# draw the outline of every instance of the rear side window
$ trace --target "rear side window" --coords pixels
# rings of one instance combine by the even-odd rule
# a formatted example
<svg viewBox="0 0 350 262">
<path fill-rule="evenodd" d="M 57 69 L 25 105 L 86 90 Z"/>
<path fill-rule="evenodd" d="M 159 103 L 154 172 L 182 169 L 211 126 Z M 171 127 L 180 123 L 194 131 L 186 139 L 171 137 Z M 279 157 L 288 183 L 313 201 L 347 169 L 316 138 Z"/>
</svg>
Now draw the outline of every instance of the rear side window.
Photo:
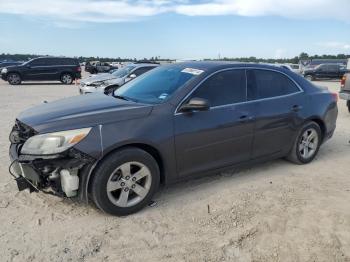
<svg viewBox="0 0 350 262">
<path fill-rule="evenodd" d="M 281 96 L 290 94 L 295 93 L 300 91 L 296 84 L 286 76 L 278 72 L 266 70 L 249 70 L 247 74 L 248 78 L 248 91 L 249 89 L 248 96 L 249 100 L 257 99 L 261 99 Z"/>
<path fill-rule="evenodd" d="M 236 103 L 242 102 L 246 102 L 246 81 L 245 70 L 229 70 L 227 71 L 220 72 L 212 76 L 203 83 L 191 96 L 192 98 L 195 97 L 207 99 L 209 102 L 211 107 Z"/>
</svg>

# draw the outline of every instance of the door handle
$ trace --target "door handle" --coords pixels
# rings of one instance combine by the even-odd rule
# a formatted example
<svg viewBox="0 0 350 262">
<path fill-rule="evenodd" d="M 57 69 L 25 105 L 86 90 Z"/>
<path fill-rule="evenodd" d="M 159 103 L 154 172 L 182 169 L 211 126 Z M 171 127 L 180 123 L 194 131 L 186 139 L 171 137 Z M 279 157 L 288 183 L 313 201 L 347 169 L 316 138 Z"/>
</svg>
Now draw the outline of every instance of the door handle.
<svg viewBox="0 0 350 262">
<path fill-rule="evenodd" d="M 249 122 L 255 119 L 254 118 L 253 116 L 243 115 L 241 117 L 240 115 L 239 122 L 244 123 Z"/>
<path fill-rule="evenodd" d="M 294 105 L 291 110 L 291 111 L 296 112 L 300 111 L 302 108 L 302 106 L 298 105 Z"/>
</svg>

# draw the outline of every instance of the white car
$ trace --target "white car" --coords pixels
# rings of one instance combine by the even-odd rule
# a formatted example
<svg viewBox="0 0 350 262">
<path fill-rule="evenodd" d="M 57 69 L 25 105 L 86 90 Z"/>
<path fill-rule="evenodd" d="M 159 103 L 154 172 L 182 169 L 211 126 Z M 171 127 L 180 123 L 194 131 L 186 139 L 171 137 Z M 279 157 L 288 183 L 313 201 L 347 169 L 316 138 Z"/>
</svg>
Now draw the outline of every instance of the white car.
<svg viewBox="0 0 350 262">
<path fill-rule="evenodd" d="M 135 63 L 134 64 L 130 64 L 111 73 L 107 73 L 99 74 L 83 79 L 80 83 L 79 90 L 80 94 L 85 94 L 98 92 L 101 93 L 110 93 L 125 83 L 154 68 L 159 66 L 158 64 L 144 63 L 139 64 Z"/>
</svg>

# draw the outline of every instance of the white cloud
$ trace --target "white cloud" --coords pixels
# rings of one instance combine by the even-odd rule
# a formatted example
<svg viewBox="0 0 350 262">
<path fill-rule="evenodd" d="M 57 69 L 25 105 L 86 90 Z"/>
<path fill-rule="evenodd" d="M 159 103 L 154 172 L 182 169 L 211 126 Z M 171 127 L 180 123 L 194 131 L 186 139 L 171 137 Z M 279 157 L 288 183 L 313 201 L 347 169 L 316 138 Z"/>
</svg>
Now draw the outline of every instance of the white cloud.
<svg viewBox="0 0 350 262">
<path fill-rule="evenodd" d="M 93 22 L 115 22 L 135 20 L 145 17 L 153 16 L 164 13 L 175 13 L 190 16 L 211 16 L 228 15 L 251 16 L 264 16 L 271 15 L 291 18 L 312 19 L 320 18 L 325 19 L 340 20 L 350 22 L 350 0 L 218 0 L 194 2 L 190 0 L 49 0 L 0 0 L 0 13 L 36 16 L 58 20 L 70 21 Z"/>
<path fill-rule="evenodd" d="M 350 50 L 350 43 L 338 42 L 332 41 L 328 41 L 330 42 L 326 42 L 318 43 L 318 45 L 323 47 L 328 48 L 340 50 Z"/>
</svg>

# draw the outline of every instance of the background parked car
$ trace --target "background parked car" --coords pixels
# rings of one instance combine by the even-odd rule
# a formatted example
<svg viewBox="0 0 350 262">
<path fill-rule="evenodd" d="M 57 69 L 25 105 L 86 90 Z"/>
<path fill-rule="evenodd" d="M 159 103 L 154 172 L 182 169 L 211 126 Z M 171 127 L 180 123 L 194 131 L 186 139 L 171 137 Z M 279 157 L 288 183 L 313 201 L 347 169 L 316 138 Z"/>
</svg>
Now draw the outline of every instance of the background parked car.
<svg viewBox="0 0 350 262">
<path fill-rule="evenodd" d="M 15 65 L 19 65 L 24 63 L 22 62 L 13 61 L 9 62 L 0 62 L 0 73 L 1 71 L 4 67 Z"/>
<path fill-rule="evenodd" d="M 88 73 L 94 74 L 108 72 L 113 69 L 118 69 L 118 66 L 114 66 L 106 62 L 102 62 L 97 61 L 93 62 L 87 62 L 85 66 L 85 71 L 90 72 Z"/>
<path fill-rule="evenodd" d="M 80 84 L 80 91 L 79 89 L 80 94 L 84 94 L 96 92 L 105 93 L 110 93 L 112 92 L 125 83 L 129 81 L 134 78 L 135 78 L 152 69 L 159 66 L 158 64 L 146 63 L 133 63 L 135 64 L 130 64 L 111 73 L 100 74 L 83 79 Z"/>
<path fill-rule="evenodd" d="M 303 73 L 304 77 L 309 80 L 326 79 L 341 79 L 343 76 L 347 71 L 346 67 L 344 65 L 336 64 L 323 64 L 319 65 L 314 68 L 305 69 Z"/>
<path fill-rule="evenodd" d="M 349 111 L 350 113 L 350 73 L 346 73 L 343 77 L 341 81 L 341 90 L 339 94 L 339 97 L 342 99 L 347 101 L 348 112 Z"/>
<path fill-rule="evenodd" d="M 70 84 L 75 80 L 73 79 L 81 78 L 81 68 L 77 59 L 70 58 L 54 57 L 39 57 L 41 58 L 36 58 L 29 61 L 20 65 L 9 66 L 2 69 L 1 72 L 1 78 L 6 81 L 7 81 L 12 85 L 16 85 L 21 84 L 22 81 L 46 81 L 51 80 L 60 81 L 65 84 Z"/>
</svg>

